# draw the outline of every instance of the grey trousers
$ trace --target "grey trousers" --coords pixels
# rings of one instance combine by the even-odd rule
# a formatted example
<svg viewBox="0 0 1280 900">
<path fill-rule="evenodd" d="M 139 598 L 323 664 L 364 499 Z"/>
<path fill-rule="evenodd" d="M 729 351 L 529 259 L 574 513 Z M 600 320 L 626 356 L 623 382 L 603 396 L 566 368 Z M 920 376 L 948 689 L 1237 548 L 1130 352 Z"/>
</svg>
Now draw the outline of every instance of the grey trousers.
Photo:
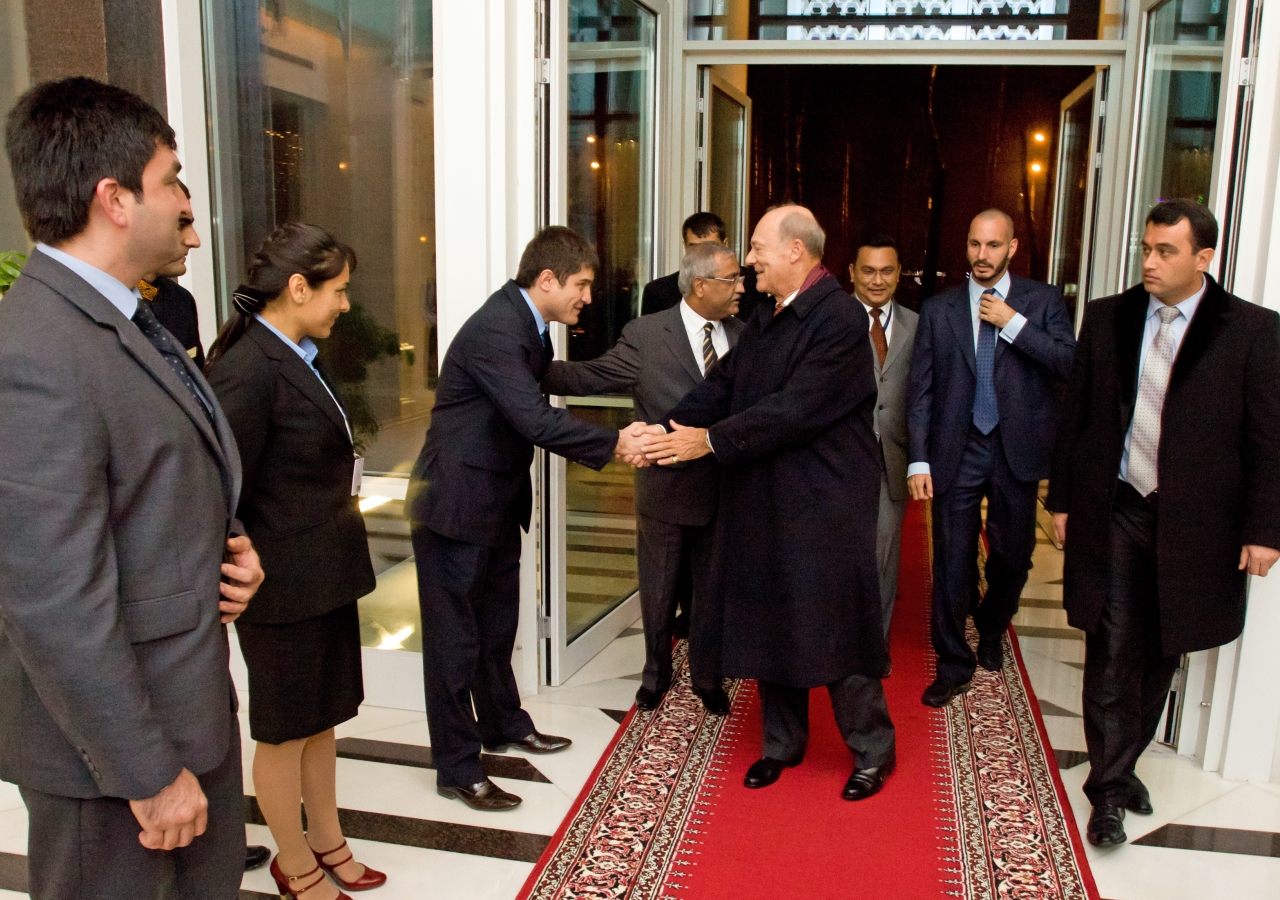
<svg viewBox="0 0 1280 900">
<path fill-rule="evenodd" d="M 836 721 L 845 743 L 855 755 L 857 768 L 871 768 L 885 763 L 892 757 L 895 747 L 895 731 L 889 713 L 881 679 L 858 675 L 852 675 L 826 686 L 830 696 Z M 809 690 L 760 680 L 758 684 L 764 728 L 762 756 L 783 761 L 799 761 L 806 751 L 809 729 Z"/>
<path fill-rule="evenodd" d="M 906 506 L 906 498 L 896 502 L 890 497 L 887 476 L 882 473 L 877 528 L 876 555 L 881 592 L 885 641 L 888 645 L 890 627 L 896 595 L 900 565 L 902 525 Z"/>
<path fill-rule="evenodd" d="M 170 852 L 147 850 L 138 841 L 141 828 L 127 801 L 119 798 L 77 799 L 21 788 L 21 794 L 29 812 L 28 866 L 31 900 L 236 900 L 243 876 L 246 850 L 245 813 L 238 720 L 232 713 L 232 739 L 225 758 L 216 769 L 197 777 L 209 803 L 207 831 L 187 846 Z"/>
</svg>

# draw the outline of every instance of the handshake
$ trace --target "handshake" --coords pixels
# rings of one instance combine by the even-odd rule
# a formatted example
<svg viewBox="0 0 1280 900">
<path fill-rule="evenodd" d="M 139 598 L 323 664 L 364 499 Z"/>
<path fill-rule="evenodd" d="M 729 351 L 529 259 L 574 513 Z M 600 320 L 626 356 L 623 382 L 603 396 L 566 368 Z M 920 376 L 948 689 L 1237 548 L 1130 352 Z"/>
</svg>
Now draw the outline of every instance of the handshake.
<svg viewBox="0 0 1280 900">
<path fill-rule="evenodd" d="M 682 426 L 672 420 L 669 431 L 660 424 L 649 425 L 642 422 L 636 422 L 619 431 L 619 438 L 614 452 L 616 457 L 636 467 L 643 467 L 655 464 L 668 465 L 694 460 L 711 452 L 706 429 Z"/>
</svg>

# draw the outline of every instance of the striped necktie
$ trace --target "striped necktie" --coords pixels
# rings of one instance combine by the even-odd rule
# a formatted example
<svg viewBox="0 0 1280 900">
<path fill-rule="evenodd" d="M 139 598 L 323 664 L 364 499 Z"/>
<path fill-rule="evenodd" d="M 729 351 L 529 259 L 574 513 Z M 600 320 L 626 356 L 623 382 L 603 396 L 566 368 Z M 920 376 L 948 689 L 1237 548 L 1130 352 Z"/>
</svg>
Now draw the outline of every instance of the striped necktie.
<svg viewBox="0 0 1280 900">
<path fill-rule="evenodd" d="M 703 372 L 704 376 L 717 361 L 718 357 L 712 341 L 712 333 L 714 328 L 714 324 L 710 322 L 705 322 L 703 328 L 702 354 L 703 358 Z"/>
</svg>

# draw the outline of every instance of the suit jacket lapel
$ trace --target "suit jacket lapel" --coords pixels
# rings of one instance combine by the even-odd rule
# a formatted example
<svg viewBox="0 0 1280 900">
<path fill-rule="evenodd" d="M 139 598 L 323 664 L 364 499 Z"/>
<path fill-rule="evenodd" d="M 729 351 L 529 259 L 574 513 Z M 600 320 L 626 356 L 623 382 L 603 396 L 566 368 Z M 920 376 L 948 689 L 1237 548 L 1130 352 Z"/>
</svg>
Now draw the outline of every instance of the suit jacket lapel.
<svg viewBox="0 0 1280 900">
<path fill-rule="evenodd" d="M 1228 306 L 1228 295 L 1210 276 L 1205 275 L 1206 289 L 1193 318 L 1187 328 L 1171 371 L 1169 389 L 1173 388 L 1187 377 L 1190 370 L 1207 349 L 1213 338 L 1223 325 L 1225 312 Z"/>
<path fill-rule="evenodd" d="M 1136 398 L 1138 371 L 1148 306 L 1148 294 L 1139 286 L 1128 291 L 1116 308 L 1114 314 L 1114 327 L 1116 343 L 1117 377 L 1122 428 L 1127 430 Z"/>
<path fill-rule="evenodd" d="M 1011 282 L 1008 294 L 1004 299 L 1007 304 L 1020 314 L 1026 315 L 1025 292 L 1025 285 L 1020 277 L 1010 275 Z M 998 364 L 1001 357 L 1011 342 L 1007 340 L 1001 339 L 998 335 L 995 344 L 995 360 Z"/>
<path fill-rule="evenodd" d="M 678 305 L 662 313 L 666 317 L 663 323 L 667 346 L 696 384 L 701 382 L 703 377 L 686 331 L 680 306 Z"/>
<path fill-rule="evenodd" d="M 249 333 L 270 357 L 280 362 L 280 374 L 324 413 L 340 432 L 345 439 L 350 440 L 347 425 L 340 410 L 324 385 L 301 357 L 266 328 L 255 322 Z"/>
<path fill-rule="evenodd" d="M 894 319 L 891 324 L 888 348 L 883 366 L 879 364 L 877 355 L 873 354 L 873 360 L 875 360 L 877 375 L 892 368 L 902 351 L 908 338 L 903 320 L 900 314 L 900 307 L 894 302 Z"/>
<path fill-rule="evenodd" d="M 967 285 L 960 285 L 951 301 L 950 320 L 962 353 L 972 372 L 976 375 L 976 354 L 970 304 Z"/>
</svg>

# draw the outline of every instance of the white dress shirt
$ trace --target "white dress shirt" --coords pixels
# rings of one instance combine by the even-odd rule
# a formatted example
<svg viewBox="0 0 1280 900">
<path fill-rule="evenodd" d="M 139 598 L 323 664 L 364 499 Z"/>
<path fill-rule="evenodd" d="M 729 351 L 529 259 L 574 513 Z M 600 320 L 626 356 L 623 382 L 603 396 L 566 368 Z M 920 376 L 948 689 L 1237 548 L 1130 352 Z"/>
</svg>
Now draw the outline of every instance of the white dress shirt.
<svg viewBox="0 0 1280 900">
<path fill-rule="evenodd" d="M 1180 314 L 1173 319 L 1169 327 L 1174 349 L 1175 359 L 1188 327 L 1206 290 L 1207 282 L 1202 279 L 1202 284 L 1199 290 L 1190 297 L 1175 305 Z M 1159 310 L 1165 307 L 1164 303 L 1153 296 L 1149 295 L 1149 304 L 1141 346 L 1137 384 L 1141 384 L 1141 376 L 1153 342 L 1160 329 Z M 1119 477 L 1127 482 L 1129 450 L 1133 432 L 1132 418 L 1125 435 L 1119 473 Z"/>
<path fill-rule="evenodd" d="M 881 323 L 885 335 L 886 345 L 891 344 L 892 336 L 894 304 L 892 299 L 881 308 Z M 868 327 L 870 332 L 874 325 L 875 318 L 872 314 L 873 306 L 865 302 L 855 292 L 855 296 L 864 307 L 870 320 Z"/>
<path fill-rule="evenodd" d="M 711 337 L 713 346 L 718 358 L 722 358 L 730 351 L 727 334 L 722 321 L 714 321 L 706 319 L 692 309 L 685 299 L 680 301 L 680 312 L 695 359 L 701 373 L 706 375 L 703 354 L 704 326 L 709 323 L 713 326 Z"/>
<path fill-rule="evenodd" d="M 342 416 L 347 429 L 349 439 L 353 439 L 349 423 L 345 412 L 333 392 L 315 367 L 314 361 L 318 353 L 318 348 L 310 338 L 304 336 L 299 344 L 293 341 L 260 315 L 255 315 L 255 319 L 273 333 L 301 358 L 313 373 L 329 395 Z"/>
<path fill-rule="evenodd" d="M 130 286 L 125 285 L 116 278 L 90 264 L 62 251 L 43 243 L 38 243 L 36 249 L 63 264 L 101 294 L 130 321 L 137 310 L 137 305 L 141 298 L 136 285 Z"/>
</svg>

